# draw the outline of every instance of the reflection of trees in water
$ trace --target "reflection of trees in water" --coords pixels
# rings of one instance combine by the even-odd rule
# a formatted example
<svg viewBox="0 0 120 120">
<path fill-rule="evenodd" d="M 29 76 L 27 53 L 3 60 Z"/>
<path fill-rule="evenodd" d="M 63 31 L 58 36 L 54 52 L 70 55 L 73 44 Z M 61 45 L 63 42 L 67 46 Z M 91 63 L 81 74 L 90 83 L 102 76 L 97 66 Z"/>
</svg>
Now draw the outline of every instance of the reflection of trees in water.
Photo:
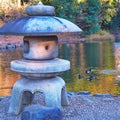
<svg viewBox="0 0 120 120">
<path fill-rule="evenodd" d="M 95 68 L 99 71 L 105 69 L 114 69 L 115 66 L 113 49 L 113 45 L 112 43 L 100 42 L 98 43 L 87 43 L 73 44 L 61 45 L 60 52 L 60 57 L 65 59 L 70 60 L 71 64 L 71 70 L 64 73 L 63 74 L 62 78 L 66 81 L 67 85 L 67 90 L 70 91 L 90 91 L 93 93 L 113 93 L 117 93 L 116 88 L 115 84 L 114 86 L 114 82 L 115 76 L 113 75 L 99 75 L 99 79 L 95 80 L 94 80 L 91 82 L 90 82 L 86 80 L 87 76 L 85 76 L 85 70 L 89 68 L 89 67 L 93 67 L 94 70 Z M 78 78 L 79 73 L 85 77 L 81 79 Z"/>
<path fill-rule="evenodd" d="M 112 75 L 101 75 L 99 76 L 99 80 L 95 80 L 91 82 L 87 81 L 85 77 L 81 79 L 78 78 L 79 73 L 80 74 L 84 76 L 85 76 L 85 70 L 92 66 L 96 63 L 95 65 L 97 65 L 98 69 L 113 69 L 115 65 L 114 66 L 113 47 L 112 43 L 100 43 L 102 42 L 94 44 L 92 43 L 83 44 L 85 43 L 75 44 L 64 44 L 59 46 L 59 57 L 63 59 L 69 60 L 71 64 L 71 70 L 67 71 L 63 73 L 62 78 L 66 81 L 67 85 L 67 90 L 70 91 L 90 91 L 93 93 L 97 93 L 95 92 L 102 93 L 108 92 L 111 93 L 118 93 L 120 87 L 114 85 L 114 76 Z M 9 51 L 0 52 L 0 95 L 6 95 L 10 93 L 10 89 L 2 89 L 5 88 L 10 88 L 19 77 L 19 74 L 16 73 L 10 70 L 10 63 L 12 60 L 21 58 L 22 55 L 21 54 L 20 50 L 16 50 L 7 52 Z M 90 56 L 93 52 L 95 54 L 91 56 Z M 90 57 L 89 58 L 89 59 L 86 58 Z M 87 66 L 86 64 L 87 62 Z"/>
<path fill-rule="evenodd" d="M 114 69 L 115 67 L 115 63 L 114 52 L 114 48 L 112 47 L 114 47 L 112 43 L 108 42 L 103 43 L 104 46 L 103 47 L 103 67 L 109 69 Z"/>
<path fill-rule="evenodd" d="M 103 56 L 103 49 L 104 45 L 103 47 L 103 42 L 99 42 L 99 47 L 100 51 L 99 52 L 99 56 Z M 100 66 L 103 66 L 103 57 L 99 57 L 100 62 Z"/>
<path fill-rule="evenodd" d="M 4 51 L 1 51 L 0 54 L 0 96 L 2 96 L 10 94 L 11 90 L 12 87 L 14 83 L 20 76 L 16 73 L 10 70 L 10 63 L 12 60 L 21 58 L 22 55 L 21 54 L 20 50 L 16 49 L 17 50 L 6 51 L 8 50 Z"/>
<path fill-rule="evenodd" d="M 117 72 L 116 81 L 117 85 L 116 89 L 118 90 L 116 91 L 119 91 L 118 93 L 120 93 L 120 90 L 119 87 L 120 89 L 120 44 L 118 43 L 116 43 L 114 48 L 115 60 L 115 65 Z"/>
<path fill-rule="evenodd" d="M 99 63 L 99 52 L 100 48 L 99 50 L 99 44 L 97 43 L 86 43 L 84 48 L 85 50 L 85 58 L 87 59 L 86 62 L 86 67 L 99 67 L 100 66 Z"/>
<path fill-rule="evenodd" d="M 115 58 L 115 60 L 116 70 L 120 64 L 120 46 L 115 45 L 114 50 Z M 118 71 L 119 71 L 119 70 L 118 69 Z"/>
<path fill-rule="evenodd" d="M 80 60 L 79 63 L 81 67 L 81 68 L 85 68 L 85 55 L 84 51 L 85 53 L 84 49 L 84 45 L 82 43 L 80 44 L 79 45 L 79 50 L 80 54 L 79 52 L 80 59 L 79 57 Z"/>
<path fill-rule="evenodd" d="M 98 67 L 102 69 L 113 69 L 115 64 L 114 62 L 114 58 L 113 45 L 111 42 L 99 42 L 97 43 L 87 43 L 86 42 L 85 47 L 86 63 L 87 67 Z"/>
</svg>

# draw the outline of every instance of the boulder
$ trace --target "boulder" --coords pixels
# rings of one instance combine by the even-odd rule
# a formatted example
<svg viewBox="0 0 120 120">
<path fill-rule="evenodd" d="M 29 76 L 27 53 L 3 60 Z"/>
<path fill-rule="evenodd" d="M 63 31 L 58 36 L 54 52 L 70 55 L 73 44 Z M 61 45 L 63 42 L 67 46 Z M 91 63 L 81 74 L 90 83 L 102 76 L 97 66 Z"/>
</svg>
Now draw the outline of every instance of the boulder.
<svg viewBox="0 0 120 120">
<path fill-rule="evenodd" d="M 62 120 L 63 115 L 61 109 L 57 107 L 47 107 L 39 105 L 32 105 L 27 107 L 26 107 L 22 113 L 21 118 L 21 120 Z"/>
</svg>

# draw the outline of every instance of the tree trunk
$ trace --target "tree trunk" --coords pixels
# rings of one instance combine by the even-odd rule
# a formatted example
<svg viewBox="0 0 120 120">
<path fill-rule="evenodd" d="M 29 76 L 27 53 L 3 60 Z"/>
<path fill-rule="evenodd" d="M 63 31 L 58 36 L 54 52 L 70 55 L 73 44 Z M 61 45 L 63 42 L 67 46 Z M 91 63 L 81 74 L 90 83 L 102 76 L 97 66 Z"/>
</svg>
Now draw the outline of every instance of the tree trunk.
<svg viewBox="0 0 120 120">
<path fill-rule="evenodd" d="M 21 0 L 17 0 L 17 4 L 19 8 L 21 5 Z"/>
</svg>

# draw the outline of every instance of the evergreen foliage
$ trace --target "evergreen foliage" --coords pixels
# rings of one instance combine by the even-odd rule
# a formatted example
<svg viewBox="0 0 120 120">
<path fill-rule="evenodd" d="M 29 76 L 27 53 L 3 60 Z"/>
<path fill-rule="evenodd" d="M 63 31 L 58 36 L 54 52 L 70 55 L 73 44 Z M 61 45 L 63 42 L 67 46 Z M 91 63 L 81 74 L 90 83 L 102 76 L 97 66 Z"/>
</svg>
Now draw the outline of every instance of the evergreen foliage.
<svg viewBox="0 0 120 120">
<path fill-rule="evenodd" d="M 100 29 L 99 17 L 98 17 L 100 13 L 101 7 L 100 1 L 98 0 L 86 0 L 86 2 L 82 4 L 84 4 L 84 7 L 82 11 L 83 11 L 82 14 L 82 19 L 84 26 L 83 25 L 83 30 L 85 33 L 86 34 L 92 34 L 97 32 L 101 30 Z"/>
<path fill-rule="evenodd" d="M 101 10 L 101 28 L 104 29 L 108 29 L 109 31 L 110 28 L 110 24 L 112 20 L 113 16 L 114 17 L 116 13 L 117 4 L 116 0 L 103 0 L 105 1 L 101 2 L 102 7 Z"/>
<path fill-rule="evenodd" d="M 116 11 L 117 11 L 115 15 L 112 19 L 110 23 L 110 27 L 111 31 L 119 31 L 120 29 L 120 6 L 118 4 L 118 7 Z"/>
<path fill-rule="evenodd" d="M 116 16 L 116 12 L 118 5 L 118 1 L 114 0 L 29 0 L 34 4 L 35 4 L 41 1 L 42 2 L 45 4 L 51 5 L 55 7 L 55 16 L 61 17 L 71 21 L 75 23 L 81 28 L 82 28 L 86 36 L 87 35 L 93 34 L 98 32 L 102 29 L 105 29 L 110 30 L 111 28 L 115 30 L 120 28 L 119 15 L 120 13 L 118 12 Z"/>
<path fill-rule="evenodd" d="M 74 0 L 54 0 L 51 2 L 51 6 L 52 5 L 56 8 L 55 12 L 56 11 L 55 15 L 60 17 L 64 18 L 73 22 L 75 22 L 75 17 L 76 17 L 81 14 L 80 13 L 79 5 L 77 1 L 77 0 L 72 1 Z"/>
<path fill-rule="evenodd" d="M 120 29 L 120 9 L 119 9 L 116 15 L 116 17 L 115 15 L 110 23 L 110 27 L 112 28 L 110 28 L 112 31 L 116 30 L 116 31 Z"/>
<path fill-rule="evenodd" d="M 33 0 L 33 4 L 35 4 L 41 1 L 45 4 L 51 5 L 55 7 L 55 16 L 61 17 L 71 21 L 74 22 L 75 22 L 75 18 L 79 15 L 80 17 L 80 10 L 82 9 L 80 9 L 78 0 Z"/>
<path fill-rule="evenodd" d="M 83 30 L 84 32 L 85 30 L 85 34 L 91 34 L 99 31 L 100 29 L 99 19 L 98 16 L 100 12 L 101 5 L 99 0 L 88 0 L 85 2 L 81 2 L 83 3 L 78 2 L 78 0 L 73 0 L 75 1 L 69 0 L 50 0 L 52 1 L 45 0 L 47 1 L 46 3 L 48 2 L 56 8 L 56 16 L 58 16 L 66 19 L 78 24 Z M 80 19 L 82 15 L 82 24 L 81 21 L 77 21 L 80 16 Z M 45 3 L 45 1 L 42 2 Z"/>
</svg>

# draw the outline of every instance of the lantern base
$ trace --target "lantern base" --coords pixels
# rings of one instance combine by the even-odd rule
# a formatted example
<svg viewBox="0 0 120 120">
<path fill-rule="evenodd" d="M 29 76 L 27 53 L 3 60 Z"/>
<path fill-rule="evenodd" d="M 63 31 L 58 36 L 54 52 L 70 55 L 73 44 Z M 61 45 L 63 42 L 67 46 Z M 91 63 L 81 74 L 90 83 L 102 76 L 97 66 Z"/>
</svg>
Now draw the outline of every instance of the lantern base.
<svg viewBox="0 0 120 120">
<path fill-rule="evenodd" d="M 22 104 L 30 104 L 32 102 L 34 94 L 37 92 L 42 92 L 44 94 L 45 98 L 45 100 L 46 106 L 51 107 L 57 107 L 61 108 L 61 105 L 68 105 L 68 99 L 67 97 L 65 83 L 63 79 L 59 77 L 54 77 L 52 78 L 42 78 L 38 80 L 23 78 L 22 78 L 19 80 L 14 84 L 12 94 L 11 101 L 8 113 L 16 115 L 20 113 L 22 109 Z"/>
</svg>

